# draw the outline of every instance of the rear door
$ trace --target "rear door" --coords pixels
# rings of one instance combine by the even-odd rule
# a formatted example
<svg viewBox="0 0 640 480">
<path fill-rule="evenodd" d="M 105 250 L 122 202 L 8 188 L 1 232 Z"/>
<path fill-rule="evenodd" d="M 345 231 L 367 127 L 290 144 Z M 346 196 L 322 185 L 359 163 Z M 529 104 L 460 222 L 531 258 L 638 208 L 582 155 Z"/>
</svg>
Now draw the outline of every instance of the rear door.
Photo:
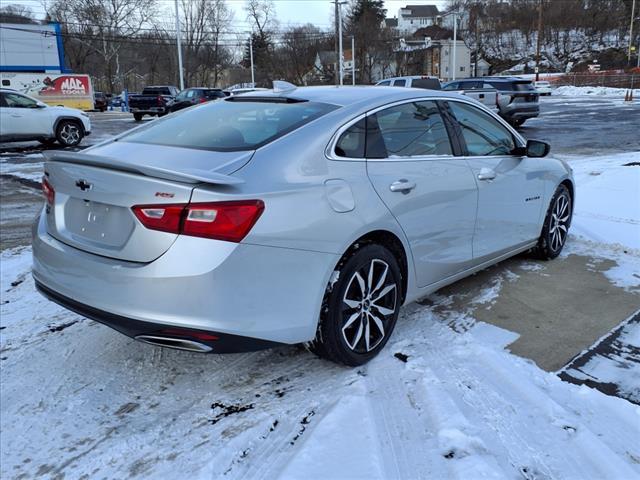
<svg viewBox="0 0 640 480">
<path fill-rule="evenodd" d="M 472 172 L 464 158 L 454 156 L 454 150 L 442 115 L 435 101 L 413 101 L 386 108 L 367 117 L 367 146 L 366 151 L 368 175 L 377 193 L 398 221 L 409 240 L 415 264 L 418 285 L 422 287 L 443 279 L 469 267 L 472 260 L 472 243 L 477 203 L 477 188 Z"/>
<path fill-rule="evenodd" d="M 477 182 L 478 188 L 478 213 L 473 242 L 474 258 L 484 260 L 513 249 L 536 239 L 540 233 L 545 173 L 541 163 L 537 159 L 512 154 L 517 145 L 516 140 L 511 131 L 499 121 L 478 107 L 458 101 L 451 100 L 447 102 L 457 123 L 466 151 L 465 156 Z"/>
</svg>

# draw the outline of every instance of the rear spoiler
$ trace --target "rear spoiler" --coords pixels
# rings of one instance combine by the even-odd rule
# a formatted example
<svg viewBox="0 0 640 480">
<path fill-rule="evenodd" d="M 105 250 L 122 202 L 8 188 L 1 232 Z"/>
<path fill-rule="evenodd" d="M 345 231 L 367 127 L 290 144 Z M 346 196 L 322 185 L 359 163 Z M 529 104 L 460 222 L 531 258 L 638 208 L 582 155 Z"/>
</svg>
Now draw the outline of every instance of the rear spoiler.
<svg viewBox="0 0 640 480">
<path fill-rule="evenodd" d="M 76 164 L 95 167 L 103 168 L 142 175 L 155 178 L 186 183 L 203 183 L 221 185 L 236 185 L 244 183 L 244 181 L 236 177 L 206 170 L 196 169 L 171 170 L 163 168 L 146 165 L 137 165 L 108 157 L 77 152 L 64 152 L 49 151 L 43 152 L 46 160 L 51 161 Z"/>
</svg>

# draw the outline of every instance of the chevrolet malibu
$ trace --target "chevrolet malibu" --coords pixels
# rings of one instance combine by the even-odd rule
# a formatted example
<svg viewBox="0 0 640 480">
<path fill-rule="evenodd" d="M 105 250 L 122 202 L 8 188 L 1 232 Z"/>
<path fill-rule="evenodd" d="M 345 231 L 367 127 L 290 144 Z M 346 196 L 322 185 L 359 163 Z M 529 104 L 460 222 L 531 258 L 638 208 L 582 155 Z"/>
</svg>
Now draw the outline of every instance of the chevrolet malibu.
<svg viewBox="0 0 640 480">
<path fill-rule="evenodd" d="M 256 92 L 198 106 L 145 125 L 79 153 L 49 151 L 42 184 L 46 203 L 33 228 L 33 274 L 38 289 L 53 301 L 141 341 L 162 346 L 202 352 L 235 352 L 305 342 L 316 355 L 348 365 L 360 365 L 378 354 L 392 334 L 401 306 L 509 257 L 528 250 L 541 259 L 553 259 L 563 248 L 571 221 L 575 190 L 570 167 L 548 156 L 548 143 L 525 139 L 491 111 L 459 94 L 419 89 L 362 87 L 282 87 L 273 90 Z"/>
</svg>

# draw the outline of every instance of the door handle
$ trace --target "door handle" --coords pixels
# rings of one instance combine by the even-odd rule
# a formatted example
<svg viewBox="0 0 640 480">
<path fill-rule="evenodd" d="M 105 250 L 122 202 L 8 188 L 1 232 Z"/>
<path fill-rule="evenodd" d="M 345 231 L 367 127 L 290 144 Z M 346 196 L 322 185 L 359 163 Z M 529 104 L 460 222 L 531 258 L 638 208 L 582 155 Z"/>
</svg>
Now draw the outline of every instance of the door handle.
<svg viewBox="0 0 640 480">
<path fill-rule="evenodd" d="M 495 179 L 497 173 L 493 170 L 488 168 L 482 168 L 477 176 L 478 180 L 491 180 Z"/>
<path fill-rule="evenodd" d="M 23 115 L 15 114 L 11 114 L 11 117 L 16 118 L 21 118 L 22 116 Z"/>
<path fill-rule="evenodd" d="M 392 192 L 398 192 L 407 193 L 416 187 L 416 182 L 411 182 L 405 179 L 401 179 L 392 183 L 389 187 Z"/>
</svg>

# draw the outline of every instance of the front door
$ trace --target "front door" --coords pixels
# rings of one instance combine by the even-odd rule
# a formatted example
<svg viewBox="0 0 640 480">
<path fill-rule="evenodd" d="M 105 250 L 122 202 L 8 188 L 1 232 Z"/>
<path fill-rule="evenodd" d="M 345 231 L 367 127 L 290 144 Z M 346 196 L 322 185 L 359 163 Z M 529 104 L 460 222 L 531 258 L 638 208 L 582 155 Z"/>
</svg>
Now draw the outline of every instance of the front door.
<svg viewBox="0 0 640 480">
<path fill-rule="evenodd" d="M 513 154 L 517 144 L 513 134 L 506 126 L 486 112 L 468 103 L 449 101 L 448 105 L 459 126 L 466 149 L 466 159 L 474 174 L 478 187 L 478 212 L 473 244 L 474 256 L 477 260 L 482 261 L 509 251 L 537 239 L 540 234 L 541 220 L 543 213 L 544 173 L 541 162 L 534 158 Z"/>
<path fill-rule="evenodd" d="M 49 113 L 47 107 L 39 107 L 37 102 L 33 99 L 18 93 L 8 92 L 3 92 L 4 100 L 2 110 L 3 135 L 22 136 L 51 135 L 51 122 Z"/>
<path fill-rule="evenodd" d="M 414 260 L 418 286 L 423 287 L 448 277 L 469 267 L 472 262 L 472 242 L 477 204 L 477 186 L 472 172 L 464 158 L 454 156 L 451 142 L 438 106 L 434 101 L 413 101 L 387 108 L 367 117 L 367 167 L 368 175 L 377 193 L 399 222 L 409 241 Z"/>
</svg>

